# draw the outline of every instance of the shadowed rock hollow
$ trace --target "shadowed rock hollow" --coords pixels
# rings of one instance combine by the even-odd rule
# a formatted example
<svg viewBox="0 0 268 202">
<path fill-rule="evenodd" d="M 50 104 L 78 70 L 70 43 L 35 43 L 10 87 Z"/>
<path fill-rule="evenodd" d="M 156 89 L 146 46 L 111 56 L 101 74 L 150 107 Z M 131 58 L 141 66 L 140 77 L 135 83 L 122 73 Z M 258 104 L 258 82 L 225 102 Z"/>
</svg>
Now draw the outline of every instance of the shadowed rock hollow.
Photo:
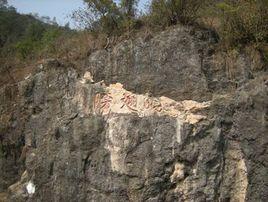
<svg viewBox="0 0 268 202">
<path fill-rule="evenodd" d="M 266 69 L 259 63 L 253 60 L 245 52 L 238 55 L 232 67 L 225 61 L 230 60 L 212 50 L 215 42 L 210 32 L 189 28 L 179 27 L 161 33 L 149 40 L 139 38 L 122 42 L 112 49 L 94 52 L 86 61 L 85 74 L 81 77 L 70 65 L 51 60 L 39 66 L 23 80 L 11 85 L 2 86 L 0 90 L 0 170 L 0 200 L 9 201 L 194 201 L 264 201 L 268 198 L 267 159 L 267 116 L 268 102 Z"/>
</svg>

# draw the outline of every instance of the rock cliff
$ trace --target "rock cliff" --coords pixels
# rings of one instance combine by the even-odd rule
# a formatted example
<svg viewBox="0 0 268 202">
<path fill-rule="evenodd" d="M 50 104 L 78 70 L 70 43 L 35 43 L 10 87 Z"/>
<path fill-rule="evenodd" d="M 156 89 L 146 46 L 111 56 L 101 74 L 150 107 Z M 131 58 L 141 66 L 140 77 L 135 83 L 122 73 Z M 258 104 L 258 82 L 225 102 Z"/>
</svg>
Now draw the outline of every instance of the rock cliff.
<svg viewBox="0 0 268 202">
<path fill-rule="evenodd" d="M 49 60 L 37 66 L 34 71 L 18 82 L 1 86 L 0 93 L 0 201 L 152 201 L 242 201 L 265 201 L 268 197 L 268 156 L 267 152 L 268 138 L 267 122 L 268 110 L 268 79 L 266 67 L 254 57 L 247 52 L 239 53 L 234 59 L 214 50 L 216 40 L 211 32 L 184 27 L 178 27 L 163 32 L 152 38 L 140 38 L 125 41 L 110 49 L 97 51 L 91 54 L 85 63 L 84 72 L 78 72 L 71 65 L 55 60 Z"/>
</svg>

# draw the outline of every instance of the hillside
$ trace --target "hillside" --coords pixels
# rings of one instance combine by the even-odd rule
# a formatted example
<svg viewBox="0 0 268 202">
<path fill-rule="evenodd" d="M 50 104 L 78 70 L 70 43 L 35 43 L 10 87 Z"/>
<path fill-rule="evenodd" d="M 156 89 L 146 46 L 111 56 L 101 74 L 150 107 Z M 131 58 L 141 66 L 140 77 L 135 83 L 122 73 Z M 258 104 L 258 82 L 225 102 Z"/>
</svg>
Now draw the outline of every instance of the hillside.
<svg viewBox="0 0 268 202">
<path fill-rule="evenodd" d="M 20 14 L 12 7 L 4 6 L 0 8 L 0 71 L 2 76 L 0 79 L 0 85 L 7 83 L 14 82 L 19 79 L 32 70 L 32 66 L 38 61 L 52 56 L 55 57 L 57 55 L 56 50 L 56 42 L 62 37 L 71 37 L 73 33 L 68 27 L 61 27 L 56 24 L 45 17 L 41 17 L 37 16 Z"/>
</svg>

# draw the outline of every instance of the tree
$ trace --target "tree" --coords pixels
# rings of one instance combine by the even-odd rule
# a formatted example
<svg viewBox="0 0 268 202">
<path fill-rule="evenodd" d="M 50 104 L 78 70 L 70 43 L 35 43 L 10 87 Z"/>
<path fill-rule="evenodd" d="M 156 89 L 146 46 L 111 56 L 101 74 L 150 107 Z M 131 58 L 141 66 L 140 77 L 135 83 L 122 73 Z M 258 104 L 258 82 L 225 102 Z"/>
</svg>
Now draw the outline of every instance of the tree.
<svg viewBox="0 0 268 202">
<path fill-rule="evenodd" d="M 128 17 L 130 18 L 134 18 L 135 16 L 136 8 L 138 1 L 136 0 L 121 0 L 121 1 L 120 5 L 122 9 L 124 14 Z"/>
<path fill-rule="evenodd" d="M 108 36 L 112 35 L 116 35 L 123 32 L 126 28 L 129 30 L 135 18 L 137 0 L 121 0 L 119 6 L 112 0 L 84 0 L 87 5 L 87 9 L 80 9 L 74 12 L 72 18 L 77 22 L 80 27 L 88 29 L 95 32 L 100 32 L 108 35 Z"/>
<path fill-rule="evenodd" d="M 115 30 L 119 29 L 119 24 L 120 20 L 122 17 L 120 12 L 117 6 L 113 1 L 114 0 L 85 0 L 86 5 L 87 3 L 87 8 L 77 10 L 73 13 L 72 18 L 77 22 L 79 27 L 82 28 L 88 29 L 95 32 L 100 32 L 104 33 L 108 35 L 112 35 Z"/>
<path fill-rule="evenodd" d="M 138 1 L 136 0 L 121 0 L 120 7 L 121 10 L 124 18 L 124 20 L 122 24 L 124 30 L 127 29 L 128 35 L 132 29 L 135 25 L 136 8 Z"/>
<path fill-rule="evenodd" d="M 57 22 L 57 21 L 56 17 L 53 17 L 52 22 L 53 25 L 58 25 Z"/>
<path fill-rule="evenodd" d="M 7 0 L 0 0 L 0 11 L 5 11 L 16 12 L 16 8 L 12 6 L 9 6 Z"/>
<path fill-rule="evenodd" d="M 7 0 L 0 0 L 0 8 L 3 8 L 7 7 Z"/>
</svg>

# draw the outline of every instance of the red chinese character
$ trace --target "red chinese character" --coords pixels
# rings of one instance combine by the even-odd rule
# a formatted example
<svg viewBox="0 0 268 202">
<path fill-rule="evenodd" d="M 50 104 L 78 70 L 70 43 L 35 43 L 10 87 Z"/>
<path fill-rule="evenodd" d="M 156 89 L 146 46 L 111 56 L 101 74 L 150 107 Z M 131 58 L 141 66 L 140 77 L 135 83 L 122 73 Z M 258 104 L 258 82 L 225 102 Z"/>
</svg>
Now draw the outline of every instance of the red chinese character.
<svg viewBox="0 0 268 202">
<path fill-rule="evenodd" d="M 162 111 L 162 107 L 161 102 L 160 102 L 157 100 L 153 100 L 153 109 L 157 111 L 157 112 L 161 112 Z"/>
<path fill-rule="evenodd" d="M 112 101 L 112 97 L 109 93 L 108 95 L 104 95 L 100 102 L 100 109 L 103 111 L 108 110 L 110 107 L 110 105 Z"/>
<path fill-rule="evenodd" d="M 147 109 L 152 108 L 152 104 L 153 104 L 152 100 L 148 98 L 146 98 L 144 104 L 145 109 Z"/>
<path fill-rule="evenodd" d="M 126 106 L 130 109 L 133 110 L 136 110 L 133 108 L 136 108 L 137 104 L 137 99 L 135 95 L 131 95 L 131 94 L 124 93 L 122 98 L 120 99 L 123 101 L 123 105 L 121 107 L 122 109 L 125 105 Z"/>
</svg>

